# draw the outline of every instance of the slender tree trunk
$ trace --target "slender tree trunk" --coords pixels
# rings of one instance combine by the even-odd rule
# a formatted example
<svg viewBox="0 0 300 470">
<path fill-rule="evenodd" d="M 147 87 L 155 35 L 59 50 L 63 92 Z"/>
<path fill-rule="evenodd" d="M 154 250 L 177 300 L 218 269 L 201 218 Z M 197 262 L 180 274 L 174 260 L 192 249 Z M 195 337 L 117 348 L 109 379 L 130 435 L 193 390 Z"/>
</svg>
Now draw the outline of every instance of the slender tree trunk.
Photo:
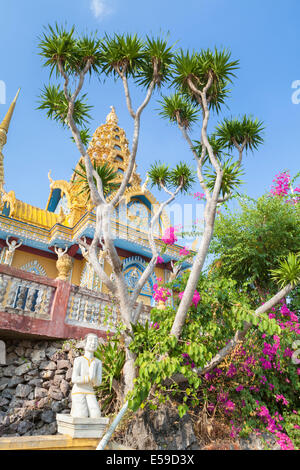
<svg viewBox="0 0 300 470">
<path fill-rule="evenodd" d="M 212 201 L 207 203 L 205 219 L 205 227 L 198 252 L 193 264 L 193 266 L 181 301 L 176 314 L 170 334 L 179 339 L 186 318 L 187 312 L 191 304 L 194 293 L 208 252 L 214 229 L 214 225 L 216 210 L 216 203 L 214 206 Z"/>
</svg>

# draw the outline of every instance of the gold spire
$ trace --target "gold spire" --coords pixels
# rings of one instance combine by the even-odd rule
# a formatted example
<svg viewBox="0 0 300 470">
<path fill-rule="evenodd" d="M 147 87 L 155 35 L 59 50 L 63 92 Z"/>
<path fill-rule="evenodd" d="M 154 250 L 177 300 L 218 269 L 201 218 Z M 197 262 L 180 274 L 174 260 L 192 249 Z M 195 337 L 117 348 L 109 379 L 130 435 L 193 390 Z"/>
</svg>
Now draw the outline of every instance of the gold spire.
<svg viewBox="0 0 300 470">
<path fill-rule="evenodd" d="M 12 116 L 14 111 L 15 105 L 20 91 L 20 87 L 5 116 L 0 126 L 0 189 L 3 189 L 4 183 L 4 158 L 2 152 L 2 150 L 7 141 L 7 134 Z"/>
<path fill-rule="evenodd" d="M 111 110 L 109 114 L 107 115 L 106 122 L 108 124 L 113 124 L 117 125 L 118 123 L 118 118 L 116 114 L 114 106 L 111 106 Z"/>
<path fill-rule="evenodd" d="M 4 131 L 7 134 L 12 116 L 14 111 L 15 105 L 20 91 L 20 87 L 16 95 L 9 108 L 5 117 L 0 125 L 0 129 Z"/>
</svg>

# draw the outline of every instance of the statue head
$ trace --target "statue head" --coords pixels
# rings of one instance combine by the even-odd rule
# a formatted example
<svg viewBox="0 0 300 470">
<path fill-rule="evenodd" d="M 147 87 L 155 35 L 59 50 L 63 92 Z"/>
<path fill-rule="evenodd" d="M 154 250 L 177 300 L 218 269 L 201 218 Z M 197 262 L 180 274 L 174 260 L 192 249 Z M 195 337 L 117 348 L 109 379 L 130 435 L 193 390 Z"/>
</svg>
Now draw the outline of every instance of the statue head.
<svg viewBox="0 0 300 470">
<path fill-rule="evenodd" d="M 93 352 L 96 351 L 99 343 L 98 336 L 95 334 L 91 333 L 87 335 L 85 341 L 85 351 Z"/>
</svg>

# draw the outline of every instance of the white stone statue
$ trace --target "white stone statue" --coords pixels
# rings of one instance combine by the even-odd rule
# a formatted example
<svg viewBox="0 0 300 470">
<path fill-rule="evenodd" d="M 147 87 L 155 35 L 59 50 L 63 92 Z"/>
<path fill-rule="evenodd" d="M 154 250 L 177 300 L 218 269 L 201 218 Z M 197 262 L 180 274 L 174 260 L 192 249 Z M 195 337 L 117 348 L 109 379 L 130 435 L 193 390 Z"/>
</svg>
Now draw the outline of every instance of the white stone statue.
<svg viewBox="0 0 300 470">
<path fill-rule="evenodd" d="M 74 418 L 101 418 L 101 412 L 93 387 L 101 386 L 102 378 L 102 362 L 93 356 L 98 346 L 98 337 L 94 334 L 88 334 L 86 338 L 84 356 L 82 356 L 75 358 L 73 368 L 72 379 L 73 386 L 71 395 L 72 397 L 72 401 L 71 416 Z"/>
<path fill-rule="evenodd" d="M 67 253 L 68 247 L 64 248 L 66 249 L 64 250 L 60 247 L 54 246 L 54 250 L 59 259 Z"/>
<path fill-rule="evenodd" d="M 12 265 L 11 264 L 14 254 L 15 250 L 21 246 L 22 245 L 22 241 L 21 240 L 18 244 L 15 240 L 11 240 L 13 241 L 9 242 L 9 237 L 6 237 L 6 243 L 8 247 L 8 248 L 5 255 L 4 264 Z"/>
</svg>

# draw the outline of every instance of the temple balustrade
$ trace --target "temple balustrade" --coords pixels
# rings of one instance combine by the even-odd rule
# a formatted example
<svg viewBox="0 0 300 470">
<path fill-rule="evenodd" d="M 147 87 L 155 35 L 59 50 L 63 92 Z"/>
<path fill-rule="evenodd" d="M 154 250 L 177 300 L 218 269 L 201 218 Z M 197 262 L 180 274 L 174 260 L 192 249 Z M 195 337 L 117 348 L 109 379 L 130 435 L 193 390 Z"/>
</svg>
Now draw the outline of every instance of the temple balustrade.
<svg viewBox="0 0 300 470">
<path fill-rule="evenodd" d="M 120 315 L 117 304 L 109 295 L 73 285 L 68 282 L 57 279 L 52 279 L 2 264 L 0 264 L 0 333 L 9 335 L 13 334 L 17 335 L 36 336 L 43 338 L 81 338 L 90 332 L 94 332 L 100 336 L 106 336 L 108 332 L 114 333 L 116 325 L 120 320 Z M 144 305 L 139 320 L 144 323 L 150 316 L 151 307 Z"/>
</svg>

